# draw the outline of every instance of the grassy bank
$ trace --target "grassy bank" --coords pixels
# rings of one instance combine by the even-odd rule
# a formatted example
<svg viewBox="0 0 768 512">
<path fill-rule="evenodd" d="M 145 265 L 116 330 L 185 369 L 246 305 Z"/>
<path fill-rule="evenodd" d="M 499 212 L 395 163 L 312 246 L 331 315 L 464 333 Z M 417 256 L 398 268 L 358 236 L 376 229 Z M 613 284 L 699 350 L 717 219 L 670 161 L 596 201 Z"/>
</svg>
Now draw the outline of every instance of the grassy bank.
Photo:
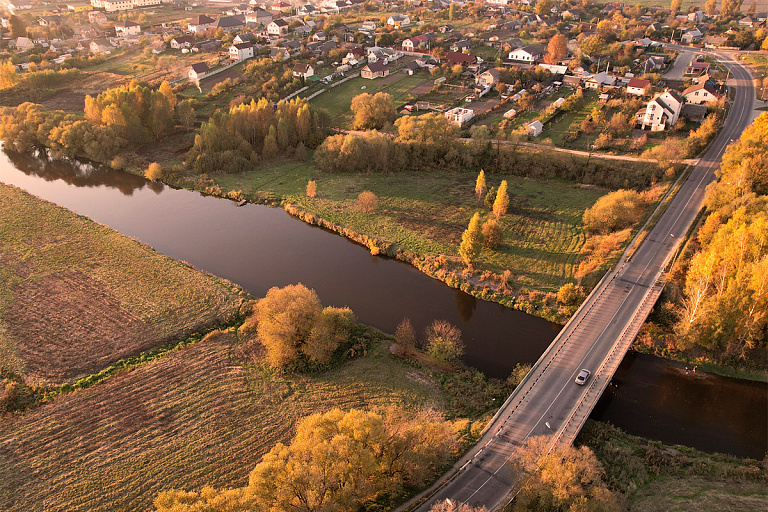
<svg viewBox="0 0 768 512">
<path fill-rule="evenodd" d="M 100 371 L 116 361 L 166 344 L 225 321 L 239 310 L 243 291 L 230 283 L 190 268 L 112 230 L 4 184 L 0 188 L 0 254 L 3 264 L 0 268 L 0 368 L 3 376 L 34 385 L 57 385 Z"/>
<path fill-rule="evenodd" d="M 605 469 L 609 486 L 626 496 L 629 511 L 688 510 L 729 511 L 748 511 L 765 510 L 768 506 L 768 470 L 763 462 L 718 454 L 708 454 L 683 446 L 670 447 L 655 441 L 627 434 L 607 424 L 589 421 L 576 440 L 576 445 L 583 444 L 593 450 Z"/>
</svg>

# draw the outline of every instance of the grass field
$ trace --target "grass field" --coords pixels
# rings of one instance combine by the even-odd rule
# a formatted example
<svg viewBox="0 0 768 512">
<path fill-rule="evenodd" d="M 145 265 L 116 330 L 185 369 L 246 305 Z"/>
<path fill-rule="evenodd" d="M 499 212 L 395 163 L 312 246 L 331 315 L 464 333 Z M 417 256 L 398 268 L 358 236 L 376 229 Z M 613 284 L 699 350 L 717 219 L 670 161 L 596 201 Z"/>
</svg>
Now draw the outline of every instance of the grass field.
<svg viewBox="0 0 768 512">
<path fill-rule="evenodd" d="M 621 492 L 625 495 L 629 511 L 635 512 L 704 510 L 718 512 L 749 512 L 768 509 L 768 470 L 763 462 L 718 454 L 709 454 L 684 446 L 665 446 L 658 442 L 626 434 L 617 428 L 590 420 L 577 438 L 576 445 L 584 444 L 593 450 L 605 468 L 609 485 L 615 491 Z"/>
<path fill-rule="evenodd" d="M 372 346 L 367 355 L 320 374 L 277 376 L 232 355 L 238 351 L 233 332 L 218 332 L 200 342 L 93 387 L 61 397 L 54 402 L 10 419 L 0 420 L 0 509 L 7 511 L 51 510 L 84 511 L 121 511 L 148 510 L 157 492 L 171 488 L 197 490 L 203 486 L 229 487 L 246 485 L 248 472 L 275 443 L 290 441 L 295 422 L 305 415 L 338 407 L 343 409 L 388 406 L 443 408 L 441 391 L 426 374 L 388 353 L 389 342 L 371 331 Z"/>
<path fill-rule="evenodd" d="M 388 77 L 372 80 L 356 77 L 317 96 L 310 101 L 315 107 L 327 109 L 335 125 L 342 126 L 347 125 L 352 119 L 350 108 L 351 101 L 356 95 L 364 93 L 374 94 L 378 92 L 384 92 L 390 94 L 396 107 L 407 101 L 413 89 L 418 86 L 432 79 L 425 73 L 410 75 L 396 71 Z"/>
<path fill-rule="evenodd" d="M 59 384 L 100 370 L 121 358 L 160 346 L 223 321 L 236 312 L 241 301 L 240 290 L 232 284 L 197 271 L 111 230 L 11 187 L 0 185 L 0 306 L 0 370 L 36 384 Z"/>
<path fill-rule="evenodd" d="M 474 212 L 480 210 L 488 213 L 474 198 L 475 174 L 443 172 L 375 175 L 350 174 L 318 175 L 312 163 L 286 162 L 242 175 L 223 175 L 214 177 L 223 190 L 242 190 L 247 197 L 279 196 L 299 205 L 308 212 L 357 232 L 396 244 L 421 255 L 445 255 L 457 257 L 461 236 Z M 508 268 L 514 274 L 519 285 L 545 291 L 555 291 L 572 275 L 585 239 L 581 227 L 581 219 L 584 209 L 590 207 L 606 190 L 578 188 L 571 183 L 529 180 L 513 176 L 487 176 L 488 186 L 498 186 L 502 179 L 508 180 L 510 195 L 509 214 L 503 217 L 501 224 L 505 234 L 505 244 L 496 251 L 484 251 L 478 263 L 480 268 L 500 272 Z M 372 190 L 379 198 L 377 212 L 372 215 L 359 214 L 354 205 L 357 195 L 364 190 Z M 314 176 L 317 180 L 318 197 L 310 199 L 304 195 L 307 180 Z"/>
</svg>

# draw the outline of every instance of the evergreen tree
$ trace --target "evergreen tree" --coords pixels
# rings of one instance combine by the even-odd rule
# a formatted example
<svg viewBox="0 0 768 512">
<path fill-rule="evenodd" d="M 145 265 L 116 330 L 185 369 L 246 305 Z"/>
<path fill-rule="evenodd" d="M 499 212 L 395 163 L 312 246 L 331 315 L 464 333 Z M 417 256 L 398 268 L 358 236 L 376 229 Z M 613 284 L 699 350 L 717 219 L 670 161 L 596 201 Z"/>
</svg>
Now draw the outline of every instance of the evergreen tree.
<svg viewBox="0 0 768 512">
<path fill-rule="evenodd" d="M 509 198 L 507 192 L 507 180 L 502 181 L 498 190 L 496 196 L 495 200 L 493 204 L 493 213 L 497 220 L 504 215 L 507 211 L 509 204 Z"/>
</svg>

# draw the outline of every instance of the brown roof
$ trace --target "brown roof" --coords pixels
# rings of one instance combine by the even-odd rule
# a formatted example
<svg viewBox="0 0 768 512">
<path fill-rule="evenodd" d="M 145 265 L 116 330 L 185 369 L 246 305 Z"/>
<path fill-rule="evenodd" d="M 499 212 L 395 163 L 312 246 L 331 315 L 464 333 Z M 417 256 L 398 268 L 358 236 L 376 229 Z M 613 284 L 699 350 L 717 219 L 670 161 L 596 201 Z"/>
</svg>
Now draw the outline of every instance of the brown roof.
<svg viewBox="0 0 768 512">
<path fill-rule="evenodd" d="M 371 72 L 375 72 L 374 73 L 378 72 L 383 71 L 387 68 L 386 67 L 383 63 L 379 62 L 374 62 L 376 63 L 370 63 L 363 69 L 367 69 Z"/>
<path fill-rule="evenodd" d="M 641 89 L 645 89 L 649 84 L 650 86 L 650 81 L 648 80 L 641 79 L 637 78 L 633 78 L 628 82 L 627 87 L 631 87 Z"/>
<path fill-rule="evenodd" d="M 477 57 L 473 55 L 456 52 L 450 52 L 450 51 L 445 54 L 446 59 L 449 63 L 466 65 L 475 63 L 477 61 Z"/>
</svg>

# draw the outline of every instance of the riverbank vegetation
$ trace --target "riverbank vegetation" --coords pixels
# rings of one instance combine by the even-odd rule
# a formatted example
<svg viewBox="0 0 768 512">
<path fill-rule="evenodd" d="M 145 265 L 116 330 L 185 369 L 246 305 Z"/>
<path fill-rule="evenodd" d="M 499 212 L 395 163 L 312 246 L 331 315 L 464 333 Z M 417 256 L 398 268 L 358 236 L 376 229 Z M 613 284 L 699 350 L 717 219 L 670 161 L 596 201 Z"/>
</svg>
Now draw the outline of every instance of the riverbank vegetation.
<svg viewBox="0 0 768 512">
<path fill-rule="evenodd" d="M 82 376 L 97 372 L 122 358 L 138 354 L 225 322 L 239 311 L 243 291 L 230 283 L 197 271 L 113 231 L 14 188 L 3 185 L 0 189 L 0 252 L 3 262 L 0 273 L 0 368 L 5 385 L 42 387 L 70 382 Z"/>
<path fill-rule="evenodd" d="M 768 114 L 762 114 L 742 135 L 738 141 L 729 145 L 724 155 L 717 181 L 708 187 L 705 199 L 706 214 L 673 271 L 663 299 L 657 307 L 656 323 L 647 324 L 636 343 L 642 349 L 666 355 L 679 354 L 685 357 L 740 367 L 746 370 L 759 369 L 764 375 L 768 362 L 765 353 L 768 318 L 768 152 Z"/>
</svg>

